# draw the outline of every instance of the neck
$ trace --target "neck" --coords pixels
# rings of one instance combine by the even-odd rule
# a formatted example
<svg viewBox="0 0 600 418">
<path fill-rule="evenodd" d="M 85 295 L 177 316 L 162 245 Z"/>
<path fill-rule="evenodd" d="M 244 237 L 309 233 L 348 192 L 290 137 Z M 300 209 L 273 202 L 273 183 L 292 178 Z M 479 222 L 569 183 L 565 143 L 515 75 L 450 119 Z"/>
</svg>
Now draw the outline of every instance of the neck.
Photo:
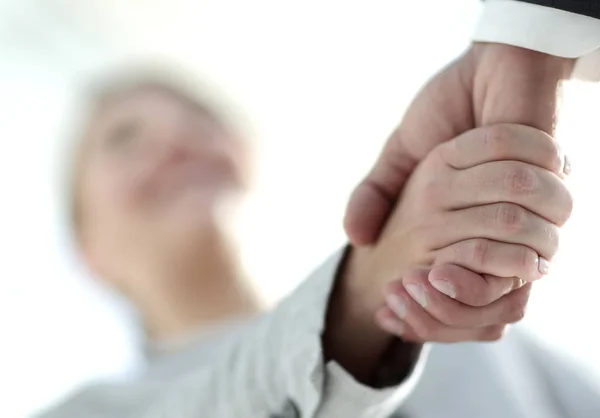
<svg viewBox="0 0 600 418">
<path fill-rule="evenodd" d="M 142 313 L 149 339 L 158 340 L 177 338 L 199 329 L 238 318 L 255 314 L 260 311 L 261 305 L 249 282 L 243 274 L 238 262 L 237 252 L 231 240 L 222 232 L 212 230 L 204 234 L 198 242 L 178 246 L 177 251 L 162 252 L 153 265 L 154 277 L 146 282 L 154 284 L 152 289 L 146 288 L 146 292 L 136 298 L 138 307 Z"/>
</svg>

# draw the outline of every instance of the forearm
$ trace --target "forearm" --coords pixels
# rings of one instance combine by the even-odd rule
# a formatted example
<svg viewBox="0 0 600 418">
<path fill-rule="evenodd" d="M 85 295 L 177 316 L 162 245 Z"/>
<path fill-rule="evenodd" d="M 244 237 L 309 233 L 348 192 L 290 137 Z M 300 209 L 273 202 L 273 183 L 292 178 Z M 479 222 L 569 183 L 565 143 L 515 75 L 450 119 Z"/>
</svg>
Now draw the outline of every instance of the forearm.
<svg viewBox="0 0 600 418">
<path fill-rule="evenodd" d="M 377 327 L 373 319 L 375 314 L 377 298 L 373 289 L 365 289 L 357 283 L 356 271 L 351 267 L 355 262 L 355 255 L 350 249 L 340 271 L 330 299 L 323 341 L 326 358 L 337 361 L 358 380 L 364 383 L 373 384 L 376 368 L 386 349 L 392 342 L 392 336 Z"/>
<path fill-rule="evenodd" d="M 482 126 L 499 123 L 516 123 L 531 126 L 552 134 L 555 126 L 560 90 L 563 82 L 571 76 L 574 60 L 550 55 L 509 45 L 476 43 L 470 51 L 473 75 L 473 109 L 476 126 Z"/>
<path fill-rule="evenodd" d="M 330 298 L 325 330 L 323 334 L 323 342 L 326 359 L 336 361 L 355 378 L 362 383 L 375 387 L 379 387 L 389 384 L 398 384 L 408 377 L 414 368 L 422 346 L 420 344 L 406 343 L 383 331 L 374 321 L 375 312 L 384 304 L 382 283 L 376 281 L 374 277 L 369 277 L 371 273 L 366 258 L 369 248 L 349 249 L 340 267 L 335 285 Z M 382 382 L 382 375 L 386 376 Z M 364 280 L 368 277 L 373 280 Z"/>
</svg>

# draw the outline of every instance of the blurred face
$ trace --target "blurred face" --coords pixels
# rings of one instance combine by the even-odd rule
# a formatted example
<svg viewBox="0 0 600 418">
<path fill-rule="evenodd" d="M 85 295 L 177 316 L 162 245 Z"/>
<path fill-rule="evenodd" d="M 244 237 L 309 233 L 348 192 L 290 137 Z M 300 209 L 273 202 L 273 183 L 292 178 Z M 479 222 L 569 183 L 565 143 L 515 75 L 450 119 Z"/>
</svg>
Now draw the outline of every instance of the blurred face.
<svg viewBox="0 0 600 418">
<path fill-rule="evenodd" d="M 155 88 L 145 88 L 125 93 L 102 104 L 96 113 L 84 142 L 80 158 L 76 191 L 80 233 L 85 256 L 105 275 L 123 274 L 113 270 L 134 258 L 150 256 L 149 249 L 190 242 L 212 228 L 224 203 L 233 201 L 245 190 L 246 158 L 242 144 L 209 113 L 175 94 Z"/>
</svg>

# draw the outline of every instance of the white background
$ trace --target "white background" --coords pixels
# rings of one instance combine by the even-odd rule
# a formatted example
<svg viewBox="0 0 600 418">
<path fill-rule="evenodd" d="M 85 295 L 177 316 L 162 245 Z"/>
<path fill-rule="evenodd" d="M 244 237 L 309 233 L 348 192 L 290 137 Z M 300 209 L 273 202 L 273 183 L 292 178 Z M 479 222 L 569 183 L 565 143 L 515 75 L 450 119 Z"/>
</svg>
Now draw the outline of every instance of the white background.
<svg viewBox="0 0 600 418">
<path fill-rule="evenodd" d="M 476 0 L 383 1 L 304 0 L 300 2 L 261 0 L 144 1 L 0 0 L 0 197 L 0 394 L 0 417 L 20 418 L 89 379 L 121 374 L 137 365 L 135 321 L 128 309 L 85 274 L 68 251 L 68 241 L 58 216 L 56 178 L 57 156 L 69 93 L 75 92 L 73 78 L 119 51 L 139 50 L 181 57 L 243 103 L 256 125 L 260 161 L 256 192 L 252 198 L 243 235 L 244 258 L 250 274 L 258 281 L 272 301 L 288 291 L 344 239 L 340 223 L 348 193 L 370 164 L 417 89 L 434 73 L 465 49 L 480 7 Z M 575 215 L 565 231 L 561 255 L 553 267 L 553 275 L 536 287 L 526 323 L 551 343 L 600 372 L 598 323 L 600 316 L 598 254 L 597 152 L 599 87 L 574 83 L 567 88 L 559 135 L 575 166 L 571 181 L 576 198 Z"/>
</svg>

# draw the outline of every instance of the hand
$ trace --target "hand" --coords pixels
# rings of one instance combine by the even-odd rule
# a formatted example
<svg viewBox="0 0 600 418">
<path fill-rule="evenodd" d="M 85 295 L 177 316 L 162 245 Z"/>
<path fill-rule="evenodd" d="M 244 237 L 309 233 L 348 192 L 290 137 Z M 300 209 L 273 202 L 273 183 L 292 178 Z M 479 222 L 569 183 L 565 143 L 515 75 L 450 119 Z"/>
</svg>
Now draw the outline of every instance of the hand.
<svg viewBox="0 0 600 418">
<path fill-rule="evenodd" d="M 402 283 L 394 283 L 386 291 L 388 308 L 377 313 L 378 323 L 389 331 L 391 311 L 403 320 L 404 338 L 413 341 L 438 341 L 447 342 L 486 339 L 500 335 L 506 324 L 520 320 L 523 315 L 530 287 L 523 284 L 540 278 L 547 273 L 549 262 L 557 251 L 559 229 L 569 218 L 572 208 L 572 197 L 563 182 L 565 158 L 552 138 L 540 131 L 524 126 L 504 124 L 473 130 L 439 146 L 427 156 L 407 183 L 400 200 L 376 245 L 354 249 L 352 261 L 356 277 L 363 277 L 359 291 L 367 295 L 371 286 L 379 287 L 403 277 Z M 416 267 L 424 268 L 444 263 L 458 264 L 434 268 L 431 274 L 426 270 L 409 271 Z M 464 269 L 482 272 L 483 277 Z M 377 303 L 377 296 L 373 296 L 372 304 Z"/>
<path fill-rule="evenodd" d="M 531 288 L 531 283 L 526 283 L 519 279 L 502 280 L 492 277 L 485 278 L 466 269 L 450 264 L 446 264 L 430 269 L 415 269 L 406 274 L 403 279 L 393 281 L 386 286 L 385 294 L 386 304 L 376 314 L 376 323 L 384 330 L 396 336 L 401 337 L 403 341 L 416 343 L 433 342 L 495 341 L 502 338 L 507 325 L 521 320 L 524 316 Z M 452 292 L 440 292 L 435 283 L 445 283 Z"/>
<path fill-rule="evenodd" d="M 417 164 L 439 144 L 473 128 L 498 123 L 516 123 L 530 126 L 551 134 L 554 128 L 558 89 L 562 80 L 570 76 L 574 61 L 555 57 L 524 49 L 500 44 L 475 44 L 470 50 L 427 84 L 407 111 L 403 121 L 389 139 L 372 171 L 358 186 L 350 199 L 345 218 L 345 228 L 351 242 L 357 246 L 375 242 L 393 207 L 405 182 Z"/>
<path fill-rule="evenodd" d="M 440 145 L 426 157 L 410 178 L 396 207 L 377 243 L 373 246 L 353 247 L 344 263 L 331 299 L 324 342 L 327 357 L 334 359 L 361 381 L 368 377 L 390 338 L 389 334 L 372 327 L 373 317 L 385 303 L 383 295 L 386 284 L 404 277 L 406 284 L 420 285 L 424 289 L 425 303 L 417 292 L 410 295 L 402 284 L 386 292 L 404 291 L 404 308 L 393 298 L 388 301 L 402 317 L 408 337 L 415 341 L 458 341 L 486 339 L 497 330 L 482 328 L 500 326 L 520 318 L 528 296 L 528 286 L 503 299 L 506 293 L 521 286 L 522 282 L 536 280 L 544 274 L 547 261 L 551 260 L 558 244 L 558 229 L 570 215 L 572 199 L 561 180 L 564 175 L 564 157 L 551 137 L 536 129 L 517 125 L 499 125 L 473 130 Z M 412 269 L 444 262 L 454 263 L 485 273 L 482 277 L 453 265 L 454 271 L 447 275 L 408 274 Z M 457 272 L 470 274 L 464 282 L 457 278 Z M 469 309 L 469 304 L 482 310 Z"/>
</svg>

